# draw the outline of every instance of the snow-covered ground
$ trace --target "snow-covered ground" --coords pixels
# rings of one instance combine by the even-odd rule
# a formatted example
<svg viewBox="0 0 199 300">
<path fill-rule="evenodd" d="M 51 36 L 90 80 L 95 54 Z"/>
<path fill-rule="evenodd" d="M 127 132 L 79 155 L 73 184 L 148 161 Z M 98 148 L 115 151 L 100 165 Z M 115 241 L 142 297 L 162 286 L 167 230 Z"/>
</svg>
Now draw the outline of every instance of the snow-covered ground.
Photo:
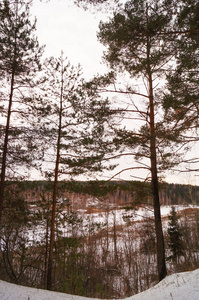
<svg viewBox="0 0 199 300">
<path fill-rule="evenodd" d="M 155 286 L 146 291 L 125 299 L 128 300 L 190 300 L 199 300 L 199 269 L 196 270 L 191 272 L 186 272 L 182 273 L 174 274 L 165 278 L 165 279 Z M 81 300 L 92 299 L 83 297 L 48 291 L 44 290 L 25 287 L 8 283 L 0 280 L 0 299 L 3 300 Z"/>
<path fill-rule="evenodd" d="M 138 222 L 136 221 L 141 221 L 145 219 L 145 217 L 150 218 L 148 217 L 153 218 L 154 214 L 153 209 L 152 207 L 142 207 L 134 211 L 132 210 L 129 211 L 122 208 L 120 209 L 110 210 L 108 214 L 108 220 L 109 226 L 112 226 L 114 217 L 115 217 L 116 223 L 118 225 L 124 225 L 125 223 L 125 217 L 130 216 L 131 216 L 131 221 Z M 88 219 L 86 217 L 90 216 L 91 217 L 93 222 L 103 223 L 107 222 L 107 213 L 105 212 L 101 212 L 97 213 L 87 214 L 83 211 L 82 216 L 84 216 L 84 219 Z M 199 209 L 199 206 L 187 205 L 188 206 L 180 205 L 174 205 L 176 211 L 181 211 L 190 208 L 195 208 Z M 162 217 L 167 216 L 170 214 L 171 210 L 171 206 L 161 206 L 161 215 Z"/>
<path fill-rule="evenodd" d="M 88 224 L 90 223 L 96 224 L 100 224 L 102 225 L 108 223 L 108 227 L 112 227 L 115 221 L 115 225 L 125 225 L 128 218 L 128 216 L 130 221 L 138 222 L 142 221 L 146 218 L 153 218 L 154 215 L 152 207 L 142 207 L 134 211 L 132 210 L 128 211 L 123 208 L 116 209 L 112 209 L 108 212 L 102 211 L 104 212 L 91 213 L 89 214 L 84 211 L 86 210 L 78 210 L 77 212 L 79 217 L 82 218 L 83 222 L 79 228 L 79 232 L 78 235 L 87 235 L 89 228 Z M 43 239 L 43 235 L 41 234 L 45 232 L 45 226 L 38 225 L 32 229 L 28 231 L 28 239 L 31 244 L 33 240 L 40 241 Z M 65 236 L 71 236 L 72 231 L 69 225 L 61 226 L 60 225 L 59 230 L 61 230 Z M 171 210 L 171 206 L 161 206 L 161 216 L 163 217 L 168 216 Z M 175 205 L 174 204 L 176 211 L 180 211 L 184 210 L 188 208 L 195 208 L 199 209 L 199 206 L 187 205 L 189 206 Z"/>
</svg>

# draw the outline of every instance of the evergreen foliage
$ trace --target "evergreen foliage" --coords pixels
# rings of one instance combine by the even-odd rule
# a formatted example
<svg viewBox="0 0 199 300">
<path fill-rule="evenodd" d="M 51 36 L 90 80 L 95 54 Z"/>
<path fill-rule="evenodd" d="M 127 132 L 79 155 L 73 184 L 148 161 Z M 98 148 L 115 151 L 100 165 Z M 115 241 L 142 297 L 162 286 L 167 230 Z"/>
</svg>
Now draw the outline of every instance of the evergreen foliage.
<svg viewBox="0 0 199 300">
<path fill-rule="evenodd" d="M 34 85 L 34 80 L 36 73 L 40 68 L 40 59 L 43 51 L 43 47 L 39 47 L 38 41 L 34 34 L 35 30 L 35 21 L 31 24 L 29 13 L 29 7 L 25 3 L 15 2 L 10 2 L 5 0 L 1 5 L 1 9 L 5 12 L 2 17 L 0 25 L 0 74 L 2 90 L 1 93 L 2 100 L 1 113 L 2 118 L 1 129 L 1 150 L 0 154 L 1 160 L 1 175 L 0 198 L 0 219 L 2 214 L 5 183 L 5 177 L 11 178 L 16 177 L 19 170 L 15 166 L 30 166 L 30 163 L 33 162 L 34 154 L 38 156 L 33 140 L 34 135 L 32 130 L 28 126 L 31 117 L 32 109 L 32 104 L 34 107 L 34 100 L 30 94 Z"/>
<path fill-rule="evenodd" d="M 42 80 L 43 84 L 39 91 L 38 100 L 40 103 L 37 108 L 38 119 L 40 130 L 42 130 L 45 141 L 44 161 L 55 163 L 56 159 L 57 139 L 59 131 L 60 138 L 59 153 L 60 157 L 59 164 L 59 172 L 60 176 L 68 178 L 87 172 L 96 172 L 101 171 L 102 167 L 101 161 L 105 154 L 111 152 L 111 147 L 108 147 L 112 132 L 106 130 L 108 121 L 110 124 L 112 112 L 109 107 L 109 103 L 107 99 L 101 100 L 95 90 L 88 88 L 82 76 L 82 70 L 80 66 L 75 67 L 71 65 L 68 59 L 64 58 L 63 54 L 58 58 L 50 58 L 45 60 L 43 69 Z M 49 164 L 46 172 L 46 177 L 49 178 L 54 175 L 54 171 L 49 171 Z M 44 167 L 43 172 L 45 173 Z"/>
<path fill-rule="evenodd" d="M 175 67 L 167 76 L 167 91 L 164 91 L 163 99 L 166 118 L 168 122 L 173 123 L 176 131 L 180 135 L 182 135 L 182 141 L 185 143 L 196 141 L 198 140 L 197 134 L 198 122 L 198 118 L 199 92 L 198 88 L 199 80 L 198 72 L 199 58 L 198 52 L 199 46 L 199 27 L 198 16 L 199 6 L 198 1 L 191 1 L 183 0 L 175 3 L 176 8 L 179 12 L 176 17 L 175 22 L 175 30 L 172 34 L 175 38 Z M 198 158 L 196 157 L 189 160 L 190 165 L 197 162 Z M 195 170 L 192 166 L 191 169 Z"/>
<path fill-rule="evenodd" d="M 168 227 L 168 233 L 169 241 L 168 245 L 172 254 L 168 257 L 168 259 L 172 259 L 173 261 L 177 262 L 178 258 L 183 255 L 183 250 L 184 246 L 183 245 L 182 234 L 178 220 L 178 217 L 174 206 L 172 206 L 172 207 L 169 217 L 168 215 L 169 220 Z"/>
</svg>

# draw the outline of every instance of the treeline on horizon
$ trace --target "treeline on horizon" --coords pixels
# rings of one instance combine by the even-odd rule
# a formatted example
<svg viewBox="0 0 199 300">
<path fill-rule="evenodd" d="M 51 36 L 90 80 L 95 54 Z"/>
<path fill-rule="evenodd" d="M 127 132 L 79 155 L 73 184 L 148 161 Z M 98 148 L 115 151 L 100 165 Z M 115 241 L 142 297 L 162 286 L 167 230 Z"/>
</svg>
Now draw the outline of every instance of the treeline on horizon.
<svg viewBox="0 0 199 300">
<path fill-rule="evenodd" d="M 117 198 L 119 198 L 123 203 L 127 202 L 127 195 L 131 194 L 132 198 L 132 202 L 130 203 L 131 207 L 130 208 L 145 204 L 148 205 L 152 204 L 152 198 L 150 184 L 145 182 L 137 181 L 99 181 L 95 180 L 89 181 L 75 181 L 60 181 L 58 184 L 58 188 L 61 193 L 65 192 L 79 194 L 89 195 L 98 198 L 100 202 L 117 193 Z M 159 184 L 160 192 L 160 199 L 161 205 L 185 205 L 189 204 L 194 205 L 199 205 L 199 186 L 187 184 L 183 184 L 169 183 L 163 182 Z M 16 185 L 22 194 L 28 191 L 34 193 L 41 193 L 41 191 L 52 192 L 53 181 L 39 180 L 27 181 L 23 181 L 7 181 L 7 187 L 11 186 Z"/>
</svg>

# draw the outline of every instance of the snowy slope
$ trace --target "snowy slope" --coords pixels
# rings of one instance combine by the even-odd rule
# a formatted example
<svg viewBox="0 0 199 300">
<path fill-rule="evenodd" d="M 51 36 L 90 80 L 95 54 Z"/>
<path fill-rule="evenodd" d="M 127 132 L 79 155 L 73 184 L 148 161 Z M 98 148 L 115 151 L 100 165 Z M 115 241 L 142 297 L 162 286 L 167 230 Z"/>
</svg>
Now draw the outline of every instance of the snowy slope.
<svg viewBox="0 0 199 300">
<path fill-rule="evenodd" d="M 199 300 L 199 269 L 191 272 L 180 273 L 169 276 L 157 285 L 146 291 L 131 297 L 125 299 L 128 300 Z M 51 292 L 39 289 L 29 288 L 12 284 L 6 282 L 0 281 L 0 300 L 85 300 L 89 298 L 70 295 L 61 293 Z"/>
<path fill-rule="evenodd" d="M 191 272 L 187 272 L 175 274 L 172 275 L 167 277 L 162 281 L 158 284 L 146 291 L 129 298 L 125 299 L 131 300 L 129 299 L 136 300 L 199 300 L 199 269 L 196 270 Z"/>
</svg>

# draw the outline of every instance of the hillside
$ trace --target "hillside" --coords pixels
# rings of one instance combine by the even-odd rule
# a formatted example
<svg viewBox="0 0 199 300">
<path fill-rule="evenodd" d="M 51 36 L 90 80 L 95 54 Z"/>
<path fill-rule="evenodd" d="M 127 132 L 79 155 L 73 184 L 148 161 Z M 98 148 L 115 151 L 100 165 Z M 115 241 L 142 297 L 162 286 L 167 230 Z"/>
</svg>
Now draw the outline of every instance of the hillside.
<svg viewBox="0 0 199 300">
<path fill-rule="evenodd" d="M 105 201 L 114 205 L 128 205 L 133 202 L 139 204 L 150 204 L 152 202 L 150 184 L 137 181 L 128 181 L 124 182 L 114 181 L 109 182 L 99 181 L 90 181 L 86 182 L 76 181 L 59 182 L 59 198 L 64 200 L 65 199 L 69 200 L 74 210 L 75 209 L 85 209 L 88 205 L 88 199 L 95 203 L 95 207 L 103 206 Z M 198 204 L 199 188 L 198 186 L 175 184 L 160 183 L 160 201 L 161 205 L 167 205 Z M 20 182 L 7 182 L 7 187 L 12 190 L 14 184 L 28 203 L 37 203 L 44 194 L 50 199 L 52 191 L 52 182 L 42 181 L 24 181 Z"/>
<path fill-rule="evenodd" d="M 128 298 L 154 286 L 158 281 L 157 275 L 156 244 L 154 231 L 153 210 L 142 197 L 146 194 L 150 202 L 150 196 L 147 192 L 147 186 L 140 183 L 119 183 L 115 182 L 102 185 L 97 182 L 77 182 L 71 183 L 63 182 L 57 205 L 58 210 L 56 232 L 57 236 L 54 254 L 54 263 L 55 269 L 53 281 L 53 291 L 93 298 L 114 299 Z M 20 223 L 16 225 L 16 218 L 12 217 L 13 205 L 8 200 L 8 208 L 5 221 L 6 232 L 2 232 L 3 239 L 1 255 L 2 254 L 0 279 L 30 287 L 45 288 L 46 284 L 46 271 L 48 254 L 46 250 L 48 246 L 50 205 L 51 201 L 51 182 L 22 182 L 10 185 L 16 193 L 18 185 L 20 196 L 25 195 L 26 201 L 19 197 L 19 203 L 24 210 L 20 209 L 19 222 L 23 216 L 28 222 L 27 227 Z M 183 252 L 176 263 L 172 259 L 168 233 L 168 216 L 172 207 L 163 205 L 161 209 L 163 227 L 165 235 L 165 242 L 167 262 L 167 270 L 169 275 L 199 268 L 199 212 L 198 205 L 175 205 L 182 234 L 182 244 Z M 121 199 L 127 193 L 139 201 L 135 203 L 135 210 L 126 210 L 124 206 L 108 200 L 111 193 L 117 195 Z M 73 197 L 67 198 L 69 188 Z M 26 206 L 30 207 L 26 214 Z M 12 199 L 12 192 L 8 199 Z M 184 186 L 188 190 L 190 186 Z M 41 197 L 39 202 L 37 197 Z"/>
</svg>

